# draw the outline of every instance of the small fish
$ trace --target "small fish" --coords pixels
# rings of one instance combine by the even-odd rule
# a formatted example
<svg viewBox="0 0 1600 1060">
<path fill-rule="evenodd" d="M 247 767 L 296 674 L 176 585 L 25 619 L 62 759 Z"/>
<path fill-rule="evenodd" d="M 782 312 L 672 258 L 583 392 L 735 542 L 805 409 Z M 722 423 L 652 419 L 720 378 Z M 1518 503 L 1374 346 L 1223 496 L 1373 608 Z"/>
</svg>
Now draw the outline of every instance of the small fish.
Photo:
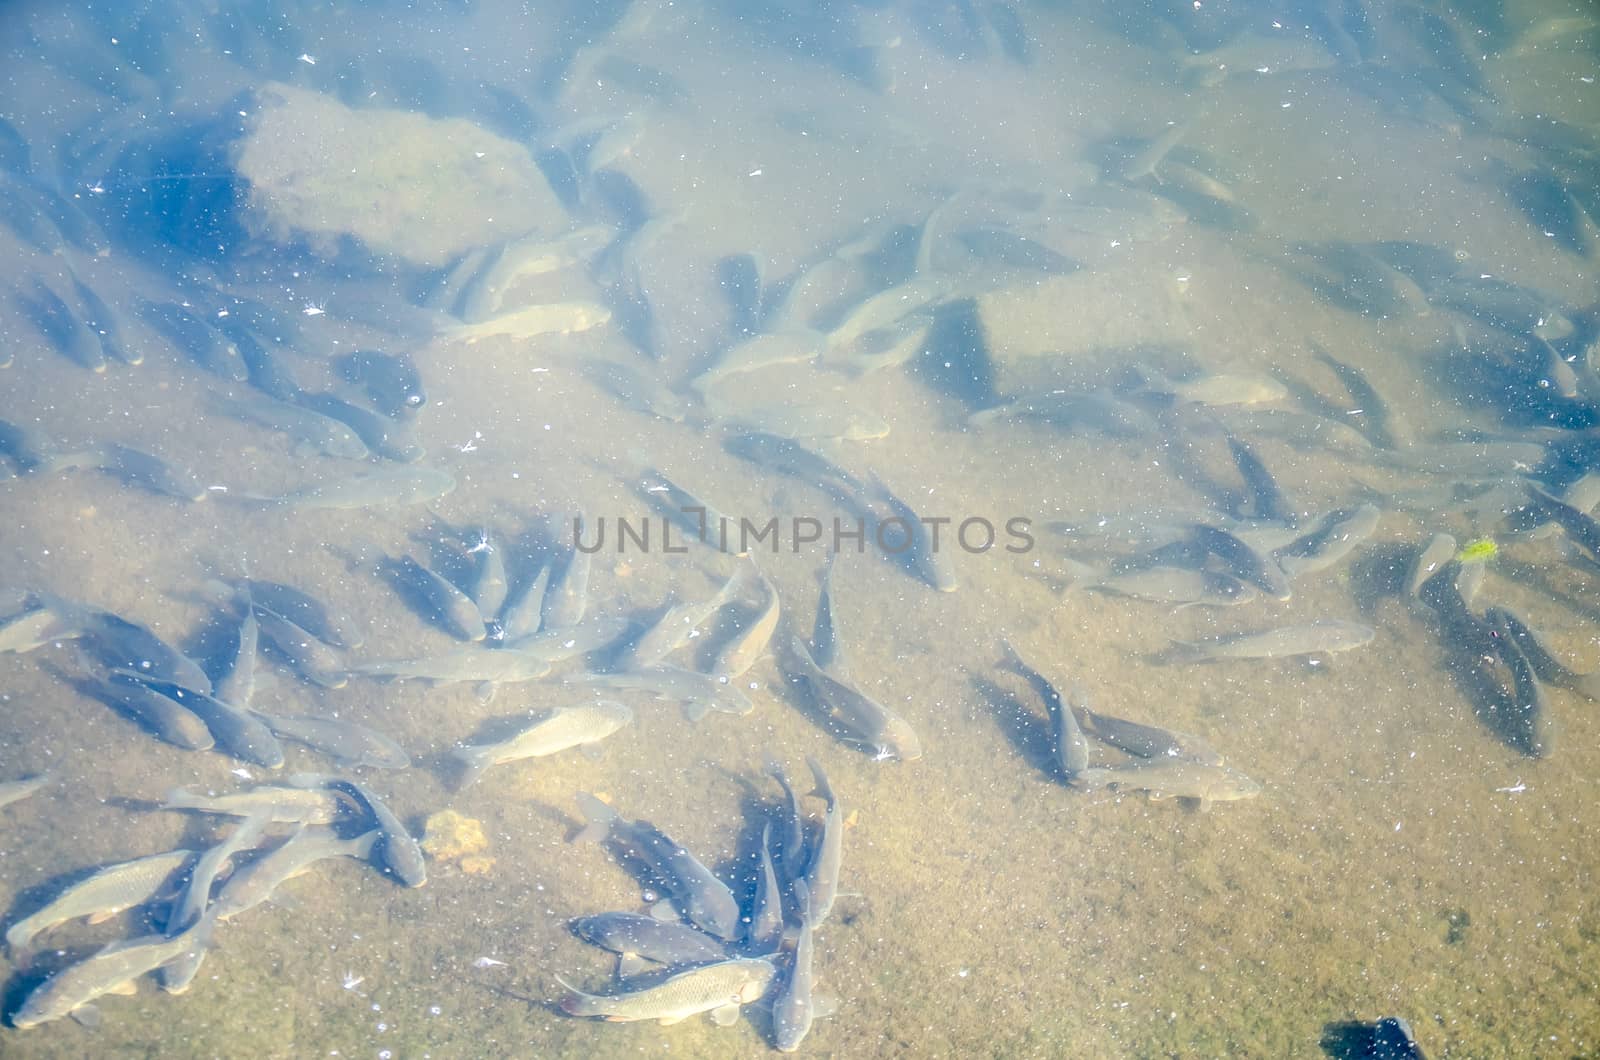
<svg viewBox="0 0 1600 1060">
<path fill-rule="evenodd" d="M 1068 706 L 1078 717 L 1083 730 L 1100 741 L 1136 757 L 1151 759 L 1177 759 L 1219 766 L 1223 764 L 1222 756 L 1200 737 L 1099 713 L 1089 708 L 1087 695 L 1080 689 L 1073 689 Z"/>
<path fill-rule="evenodd" d="M 783 932 L 784 918 L 782 903 L 782 889 L 776 874 L 771 838 L 771 821 L 763 825 L 755 892 L 752 901 L 751 911 L 746 923 L 745 946 L 748 953 L 771 953 L 777 950 Z"/>
<path fill-rule="evenodd" d="M 270 822 L 268 814 L 260 813 L 244 818 L 225 839 L 206 850 L 196 863 L 182 894 L 173 904 L 164 927 L 168 935 L 174 935 L 199 921 L 210 901 L 212 888 L 217 878 L 234 855 L 242 851 L 253 848 Z"/>
<path fill-rule="evenodd" d="M 1408 570 L 1406 588 L 1408 596 L 1415 599 L 1421 596 L 1423 584 L 1430 579 L 1453 560 L 1458 550 L 1457 540 L 1451 535 L 1446 533 L 1435 533 L 1428 543 L 1419 549 Z"/>
<path fill-rule="evenodd" d="M 14 951 L 27 946 L 37 935 L 58 925 L 80 918 L 87 918 L 90 924 L 98 924 L 128 909 L 144 904 L 162 892 L 166 883 L 195 857 L 194 851 L 177 850 L 107 866 L 67 888 L 42 908 L 12 924 L 5 934 L 6 944 Z"/>
<path fill-rule="evenodd" d="M 362 350 L 343 355 L 334 361 L 335 370 L 347 381 L 361 385 L 376 408 L 386 416 L 397 418 L 414 414 L 426 405 L 427 399 L 420 374 L 411 358 L 403 354 L 391 354 L 369 350 Z"/>
<path fill-rule="evenodd" d="M 1155 801 L 1170 797 L 1197 800 L 1202 811 L 1217 801 L 1233 801 L 1251 798 L 1261 793 L 1260 784 L 1230 767 L 1176 759 L 1156 759 L 1131 765 L 1087 769 L 1078 775 L 1074 783 L 1090 791 L 1102 787 L 1147 791 Z"/>
<path fill-rule="evenodd" d="M 308 681 L 321 687 L 331 689 L 343 688 L 348 682 L 345 662 L 334 648 L 288 619 L 257 604 L 256 613 L 260 634 L 289 664 L 294 671 Z"/>
<path fill-rule="evenodd" d="M 1070 781 L 1075 775 L 1088 767 L 1089 759 L 1088 743 L 1079 724 L 1075 713 L 1048 678 L 1024 660 L 1015 647 L 1007 639 L 1001 639 L 1001 647 L 1007 661 L 1014 670 L 1025 678 L 1044 702 L 1052 722 L 1057 767 L 1064 779 Z"/>
<path fill-rule="evenodd" d="M 1288 522 L 1294 519 L 1293 509 L 1281 491 L 1274 477 L 1254 449 L 1242 440 L 1230 433 L 1225 438 L 1236 465 L 1253 501 L 1246 514 L 1257 519 Z"/>
<path fill-rule="evenodd" d="M 94 466 L 127 484 L 145 489 L 157 494 L 191 502 L 199 502 L 206 498 L 207 490 L 190 472 L 160 457 L 128 446 L 115 443 L 105 443 L 92 449 L 96 456 Z"/>
<path fill-rule="evenodd" d="M 43 773 L 18 780 L 0 783 L 0 809 L 27 798 L 35 793 L 51 780 L 51 774 Z"/>
<path fill-rule="evenodd" d="M 690 388 L 703 395 L 732 376 L 780 365 L 814 362 L 824 353 L 826 339 L 821 333 L 805 328 L 793 328 L 753 335 L 725 350 L 713 365 L 689 381 Z"/>
<path fill-rule="evenodd" d="M 1272 558 L 1262 553 L 1237 536 L 1224 529 L 1197 523 L 1190 528 L 1190 540 L 1201 552 L 1214 556 L 1228 568 L 1227 572 L 1247 584 L 1255 586 L 1274 599 L 1285 601 L 1291 598 L 1292 592 L 1288 579 Z"/>
<path fill-rule="evenodd" d="M 83 1011 L 95 1000 L 108 993 L 129 992 L 138 978 L 179 958 L 208 939 L 212 928 L 210 918 L 204 920 L 176 936 L 150 935 L 109 945 L 92 956 L 57 973 L 36 988 L 11 1016 L 12 1027 L 25 1029 Z"/>
<path fill-rule="evenodd" d="M 648 691 L 661 698 L 677 700 L 681 703 L 685 717 L 692 722 L 700 720 L 711 711 L 742 716 L 754 711 L 754 704 L 744 692 L 726 679 L 669 665 L 657 665 L 636 670 L 577 675 L 570 680 L 611 689 Z"/>
<path fill-rule="evenodd" d="M 1600 561 L 1600 522 L 1590 515 L 1555 497 L 1530 480 L 1524 482 L 1525 489 L 1537 509 L 1561 528 L 1574 543 L 1584 550 L 1590 559 Z"/>
<path fill-rule="evenodd" d="M 387 870 L 405 886 L 415 888 L 426 884 L 426 860 L 420 844 L 388 806 L 367 787 L 347 777 L 314 778 L 321 781 L 317 786 L 347 793 L 366 810 L 380 834 L 373 853 Z M 308 778 L 296 778 L 298 784 Z"/>
<path fill-rule="evenodd" d="M 1517 747 L 1534 758 L 1543 758 L 1553 753 L 1556 741 L 1556 731 L 1553 716 L 1542 686 L 1531 663 L 1517 640 L 1501 634 L 1493 639 L 1496 653 L 1512 674 L 1512 700 L 1509 705 L 1513 716 L 1505 720 L 1509 727 L 1508 736 Z"/>
<path fill-rule="evenodd" d="M 182 306 L 176 304 L 143 302 L 138 306 L 138 312 L 150 326 L 162 334 L 201 367 L 228 381 L 245 382 L 249 375 L 248 368 L 236 344 L 220 331 Z"/>
<path fill-rule="evenodd" d="M 300 510 L 356 510 L 372 507 L 398 507 L 429 503 L 452 492 L 456 487 L 456 477 L 441 469 L 412 466 L 386 466 L 347 478 L 327 480 L 278 496 L 263 496 L 241 493 L 235 495 L 243 500 Z"/>
<path fill-rule="evenodd" d="M 1368 645 L 1375 638 L 1375 629 L 1361 624 L 1339 620 L 1326 620 L 1252 633 L 1230 634 L 1195 642 L 1174 641 L 1175 661 L 1199 662 L 1229 659 L 1265 659 L 1340 652 Z"/>
<path fill-rule="evenodd" d="M 706 600 L 693 603 L 677 603 L 667 608 L 654 623 L 620 653 L 613 664 L 617 670 L 628 671 L 643 670 L 657 665 L 701 632 L 701 627 L 735 595 L 742 581 L 743 567 L 730 577 L 716 594 Z"/>
<path fill-rule="evenodd" d="M 694 540 L 723 552 L 731 552 L 741 557 L 749 553 L 742 540 L 742 523 L 725 515 L 653 468 L 645 473 L 644 480 L 652 484 L 643 488 L 642 497 L 665 516 L 680 525 Z"/>
<path fill-rule="evenodd" d="M 577 795 L 580 810 L 589 823 L 575 841 L 608 841 L 622 854 L 649 867 L 665 885 L 688 921 L 720 938 L 730 941 L 738 937 L 740 920 L 738 904 L 729 888 L 686 849 L 646 821 L 628 821 L 603 802 L 586 792 Z"/>
<path fill-rule="evenodd" d="M 1559 659 L 1540 634 L 1509 609 L 1502 607 L 1489 607 L 1485 613 L 1485 619 L 1501 634 L 1514 642 L 1532 667 L 1539 680 L 1557 687 L 1574 691 L 1593 701 L 1600 701 L 1600 674 L 1575 672 Z"/>
<path fill-rule="evenodd" d="M 273 715 L 258 710 L 252 712 L 280 739 L 297 743 L 329 756 L 346 766 L 363 766 L 386 769 L 405 769 L 411 765 L 408 753 L 387 736 L 363 725 L 335 718 Z"/>
<path fill-rule="evenodd" d="M 294 397 L 296 403 L 311 411 L 341 423 L 350 429 L 373 455 L 402 463 L 414 463 L 426 455 L 425 450 L 409 441 L 409 428 L 400 422 L 361 406 L 355 405 L 331 394 L 302 391 Z"/>
<path fill-rule="evenodd" d="M 429 611 L 429 617 L 433 618 L 450 634 L 462 640 L 477 642 L 485 639 L 487 632 L 482 614 L 472 598 L 444 577 L 407 556 L 393 564 L 393 573 L 406 593 Z"/>
<path fill-rule="evenodd" d="M 497 617 L 499 640 L 516 640 L 539 632 L 542 624 L 542 608 L 552 570 L 548 564 L 543 564 L 535 575 L 524 583 L 516 594 L 508 598 Z"/>
<path fill-rule="evenodd" d="M 78 630 L 51 607 L 37 607 L 0 619 L 0 653 L 12 652 L 18 654 L 32 652 L 60 640 L 71 640 L 78 636 Z"/>
<path fill-rule="evenodd" d="M 813 981 L 814 926 L 821 921 L 806 883 L 798 880 L 794 886 L 794 898 L 800 914 L 800 923 L 790 967 L 772 1007 L 773 1044 L 778 1051 L 785 1053 L 795 1052 L 809 1032 L 816 1016 L 812 995 Z"/>
<path fill-rule="evenodd" d="M 813 794 L 823 798 L 827 806 L 821 830 L 814 848 L 811 852 L 803 883 L 809 892 L 811 908 L 809 914 L 812 923 L 820 924 L 830 913 L 838 892 L 838 879 L 842 863 L 842 848 L 844 828 L 844 816 L 841 804 L 831 787 L 827 777 L 820 764 L 814 757 L 808 756 L 807 763 L 817 784 Z"/>
<path fill-rule="evenodd" d="M 319 411 L 297 404 L 268 397 L 227 393 L 218 397 L 218 405 L 224 413 L 242 421 L 253 423 L 284 435 L 325 455 L 352 460 L 366 459 L 370 454 L 368 447 L 348 425 Z"/>
<path fill-rule="evenodd" d="M 348 619 L 330 612 L 323 602 L 300 590 L 285 584 L 249 578 L 241 580 L 240 586 L 248 592 L 255 607 L 271 612 L 289 621 L 330 646 L 342 649 L 359 649 L 363 644 L 363 637 Z"/>
<path fill-rule="evenodd" d="M 261 786 L 249 790 L 216 796 L 194 794 L 181 788 L 173 788 L 166 793 L 161 807 L 168 810 L 187 811 L 242 817 L 262 815 L 274 823 L 330 824 L 342 814 L 344 804 L 336 794 L 325 790 L 275 786 Z"/>
<path fill-rule="evenodd" d="M 571 521 L 573 532 L 571 550 L 558 575 L 553 576 L 543 602 L 541 630 L 559 630 L 576 625 L 582 621 L 588 606 L 588 584 L 591 567 L 591 553 L 580 548 L 585 520 L 583 514 L 577 514 Z"/>
<path fill-rule="evenodd" d="M 1232 575 L 1214 571 L 1159 565 L 1101 576 L 1089 571 L 1086 587 L 1099 591 L 1146 601 L 1184 605 L 1217 606 L 1237 606 L 1258 599 L 1261 594 L 1256 587 Z"/>
<path fill-rule="evenodd" d="M 202 719 L 177 701 L 154 690 L 140 678 L 124 671 L 114 671 L 102 679 L 86 678 L 72 682 L 73 686 L 82 693 L 97 699 L 148 729 L 165 742 L 186 750 L 198 751 L 211 749 L 215 744 L 215 738 Z"/>
<path fill-rule="evenodd" d="M 659 964 L 673 966 L 708 963 L 723 960 L 727 955 L 723 943 L 701 931 L 683 924 L 663 921 L 651 916 L 617 912 L 581 917 L 571 923 L 572 930 L 585 941 L 625 957 L 634 956 Z"/>
<path fill-rule="evenodd" d="M 1341 381 L 1360 414 L 1350 421 L 1366 434 L 1377 448 L 1392 450 L 1410 443 L 1410 436 L 1390 407 L 1358 368 L 1338 360 L 1319 346 L 1312 344 L 1313 355 L 1330 369 Z"/>
<path fill-rule="evenodd" d="M 782 866 L 785 878 L 789 883 L 802 878 L 808 866 L 809 852 L 805 837 L 804 820 L 798 795 L 790 783 L 781 763 L 769 755 L 764 762 L 764 772 L 775 780 L 783 790 L 787 801 L 786 811 L 780 815 L 779 844 L 775 851 Z"/>
<path fill-rule="evenodd" d="M 817 611 L 813 626 L 810 645 L 813 658 L 821 668 L 830 669 L 841 661 L 842 645 L 837 626 L 836 609 L 833 599 L 833 573 L 838 552 L 832 551 L 820 577 L 820 589 Z"/>
<path fill-rule="evenodd" d="M 260 720 L 247 711 L 221 701 L 211 694 L 193 691 L 169 682 L 160 682 L 129 674 L 145 682 L 155 691 L 169 697 L 202 720 L 221 748 L 238 759 L 270 769 L 282 767 L 284 754 L 280 743 Z"/>
<path fill-rule="evenodd" d="M 1273 552 L 1273 558 L 1286 575 L 1291 578 L 1325 569 L 1340 561 L 1376 530 L 1380 516 L 1379 508 L 1369 503 L 1353 508 L 1336 510 L 1325 515 L 1305 534 Z"/>
<path fill-rule="evenodd" d="M 464 682 L 515 683 L 536 680 L 549 674 L 552 661 L 544 655 L 510 646 L 494 649 L 467 646 L 445 654 L 411 659 L 380 659 L 350 666 L 346 672 L 351 675 L 400 680 L 423 680 L 439 685 Z"/>
<path fill-rule="evenodd" d="M 479 530 L 478 545 L 474 546 L 478 556 L 476 568 L 472 575 L 469 596 L 476 606 L 481 617 L 492 618 L 499 615 L 506 603 L 509 585 L 503 554 L 492 532 L 486 527 Z"/>
<path fill-rule="evenodd" d="M 519 732 L 495 744 L 457 747 L 452 753 L 465 765 L 461 787 L 473 782 L 489 766 L 555 754 L 571 748 L 596 744 L 633 721 L 632 711 L 622 704 L 608 700 L 552 709 L 538 716 Z"/>
<path fill-rule="evenodd" d="M 776 588 L 764 572 L 755 569 L 764 601 L 759 611 L 743 621 L 742 625 L 719 649 L 710 669 L 711 673 L 721 678 L 731 679 L 743 676 L 767 651 L 781 619 L 781 606 Z"/>
<path fill-rule="evenodd" d="M 654 1020 L 664 1026 L 674 1024 L 695 1015 L 710 1012 L 718 1024 L 730 1024 L 738 1017 L 740 1005 L 760 1000 L 776 975 L 775 965 L 761 957 L 728 960 L 683 971 L 652 987 L 616 995 L 590 995 L 563 983 L 570 993 L 561 1001 L 561 1009 L 571 1016 L 598 1017 L 611 1022 Z"/>
<path fill-rule="evenodd" d="M 486 339 L 504 336 L 513 339 L 528 339 L 550 334 L 567 335 L 605 325 L 611 320 L 612 310 L 595 302 L 578 301 L 530 305 L 479 322 L 463 324 L 447 329 L 443 337 L 470 345 Z"/>
<path fill-rule="evenodd" d="M 910 762 L 922 756 L 920 741 L 908 722 L 854 687 L 824 672 L 811 657 L 802 640 L 797 637 L 792 640 L 785 666 L 788 676 L 804 685 L 819 708 L 880 757 L 893 757 Z"/>
<path fill-rule="evenodd" d="M 252 604 L 246 591 L 241 591 L 242 617 L 237 628 L 235 649 L 225 675 L 216 682 L 213 692 L 217 699 L 238 709 L 248 709 L 254 694 L 256 664 L 259 640 L 259 631 Z"/>
<path fill-rule="evenodd" d="M 207 915 L 219 921 L 226 921 L 267 901 L 280 884 L 307 871 L 318 861 L 338 857 L 368 860 L 380 838 L 380 830 L 374 829 L 352 839 L 341 839 L 325 828 L 309 824 L 300 824 L 294 834 L 278 846 L 258 857 L 230 878 Z"/>
<path fill-rule="evenodd" d="M 198 663 L 174 648 L 151 630 L 114 614 L 93 609 L 78 609 L 75 614 L 72 605 L 62 605 L 62 610 L 71 616 L 70 622 L 83 630 L 82 642 L 89 653 L 110 670 L 125 670 L 152 681 L 166 681 L 198 692 L 211 693 L 213 685 Z"/>
</svg>

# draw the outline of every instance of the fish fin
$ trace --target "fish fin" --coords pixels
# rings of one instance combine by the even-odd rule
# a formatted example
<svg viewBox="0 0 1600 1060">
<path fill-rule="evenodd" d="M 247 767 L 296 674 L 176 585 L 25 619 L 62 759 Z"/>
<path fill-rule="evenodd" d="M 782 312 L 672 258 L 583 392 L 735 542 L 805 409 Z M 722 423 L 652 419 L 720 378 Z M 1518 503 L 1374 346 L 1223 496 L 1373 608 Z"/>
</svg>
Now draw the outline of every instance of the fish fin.
<svg viewBox="0 0 1600 1060">
<path fill-rule="evenodd" d="M 579 745 L 579 752 L 587 759 L 591 761 L 598 761 L 602 759 L 604 755 L 604 749 L 600 740 Z"/>
<path fill-rule="evenodd" d="M 107 993 L 120 996 L 133 996 L 137 994 L 138 990 L 137 981 L 132 978 L 111 988 Z"/>
<path fill-rule="evenodd" d="M 92 1029 L 99 1028 L 101 1021 L 101 1013 L 97 1006 L 90 1004 L 85 1004 L 73 1010 L 69 1014 L 74 1021 L 87 1028 Z"/>
<path fill-rule="evenodd" d="M 456 790 L 461 791 L 475 782 L 487 768 L 489 764 L 476 748 L 453 748 L 451 754 L 462 764 L 456 785 Z"/>
<path fill-rule="evenodd" d="M 671 1026 L 683 1021 L 685 1017 L 676 1015 L 663 1017 L 657 1021 L 659 1026 Z M 616 1019 L 621 1022 L 620 1018 L 614 1017 L 606 1017 L 609 1019 Z"/>
<path fill-rule="evenodd" d="M 476 686 L 475 693 L 478 702 L 483 705 L 488 705 L 492 703 L 498 691 L 498 685 L 492 681 L 483 681 Z"/>
<path fill-rule="evenodd" d="M 97 925 L 106 922 L 116 916 L 123 910 L 119 909 L 101 910 L 97 911 L 91 914 L 87 917 L 85 922 L 90 925 Z"/>
<path fill-rule="evenodd" d="M 724 1027 L 733 1025 L 739 1018 L 741 1007 L 739 1003 L 735 1002 L 717 1007 L 710 1012 L 711 1021 L 717 1026 Z"/>
<path fill-rule="evenodd" d="M 616 977 L 620 980 L 643 974 L 650 971 L 656 967 L 654 963 L 634 953 L 624 953 L 619 956 L 616 969 Z"/>
<path fill-rule="evenodd" d="M 1209 812 L 1212 805 L 1213 800 L 1207 797 L 1200 797 L 1196 802 L 1198 812 Z"/>
<path fill-rule="evenodd" d="M 838 998 L 827 994 L 815 995 L 811 998 L 814 1018 L 828 1018 L 837 1014 L 840 1008 L 840 1002 Z"/>
<path fill-rule="evenodd" d="M 710 710 L 710 706 L 706 701 L 695 699 L 685 701 L 682 708 L 685 717 L 692 723 L 696 723 L 703 719 Z"/>
<path fill-rule="evenodd" d="M 588 823 L 571 841 L 576 842 L 593 842 L 604 841 L 610 834 L 611 829 L 618 818 L 616 811 L 590 793 L 578 792 L 576 798 L 579 808 Z"/>
<path fill-rule="evenodd" d="M 663 922 L 675 922 L 682 918 L 680 912 L 670 899 L 662 899 L 651 906 L 648 913 L 653 919 Z"/>
</svg>

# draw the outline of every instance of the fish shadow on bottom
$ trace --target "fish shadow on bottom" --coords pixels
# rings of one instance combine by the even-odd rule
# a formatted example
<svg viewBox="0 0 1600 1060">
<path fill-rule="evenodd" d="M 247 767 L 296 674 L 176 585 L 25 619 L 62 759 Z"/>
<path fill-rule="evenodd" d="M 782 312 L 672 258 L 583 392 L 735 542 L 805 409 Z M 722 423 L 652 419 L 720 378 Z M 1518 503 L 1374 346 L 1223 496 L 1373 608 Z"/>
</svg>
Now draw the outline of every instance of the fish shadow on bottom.
<svg viewBox="0 0 1600 1060">
<path fill-rule="evenodd" d="M 1442 667 L 1472 707 L 1475 717 L 1495 738 L 1514 750 L 1531 757 L 1540 757 L 1542 752 L 1537 748 L 1530 722 L 1530 709 L 1519 704 L 1516 697 L 1497 676 L 1498 665 L 1487 662 L 1496 655 L 1491 636 L 1477 626 L 1461 620 L 1442 624 L 1440 641 L 1444 656 Z"/>
<path fill-rule="evenodd" d="M 1416 546 L 1402 543 L 1374 543 L 1368 542 L 1348 566 L 1349 589 L 1362 618 L 1373 619 L 1384 600 L 1404 600 L 1406 596 L 1406 581 L 1411 563 L 1416 555 Z"/>
<path fill-rule="evenodd" d="M 997 727 L 1027 764 L 1051 781 L 1063 782 L 1054 757 L 1054 737 L 1048 719 L 1042 718 L 1007 690 L 981 676 L 969 675 L 971 685 L 990 710 Z"/>
</svg>

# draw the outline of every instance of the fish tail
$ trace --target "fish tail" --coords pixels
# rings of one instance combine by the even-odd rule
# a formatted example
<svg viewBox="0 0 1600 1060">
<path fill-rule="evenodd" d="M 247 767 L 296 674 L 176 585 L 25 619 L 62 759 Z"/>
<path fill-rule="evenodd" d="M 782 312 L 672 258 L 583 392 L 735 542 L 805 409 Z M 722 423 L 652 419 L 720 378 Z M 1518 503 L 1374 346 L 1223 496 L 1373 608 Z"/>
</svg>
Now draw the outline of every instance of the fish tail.
<svg viewBox="0 0 1600 1060">
<path fill-rule="evenodd" d="M 831 808 L 835 804 L 835 797 L 827 777 L 816 757 L 807 756 L 807 763 L 813 774 L 816 785 L 811 794 L 823 798 Z"/>
<path fill-rule="evenodd" d="M 487 753 L 483 749 L 472 747 L 458 747 L 452 749 L 451 753 L 461 764 L 461 770 L 456 790 L 462 790 L 474 783 L 482 774 L 489 765 Z"/>
</svg>

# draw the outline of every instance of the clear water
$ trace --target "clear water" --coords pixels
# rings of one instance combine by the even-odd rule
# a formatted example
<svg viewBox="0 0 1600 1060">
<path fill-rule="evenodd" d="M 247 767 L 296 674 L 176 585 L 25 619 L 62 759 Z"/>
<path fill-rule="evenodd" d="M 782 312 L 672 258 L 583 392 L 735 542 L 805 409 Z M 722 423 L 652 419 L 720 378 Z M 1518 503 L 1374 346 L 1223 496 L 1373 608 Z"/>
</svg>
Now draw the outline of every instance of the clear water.
<svg viewBox="0 0 1600 1060">
<path fill-rule="evenodd" d="M 1520 612 L 1580 671 L 1600 667 L 1593 569 L 1563 537 L 1512 538 L 1500 516 L 1526 468 L 1497 460 L 1442 469 L 1440 438 L 1536 442 L 1552 489 L 1586 468 L 1595 396 L 1600 20 L 1586 4 L 1366 5 L 883 4 L 401 5 L 6 7 L 4 188 L 1 415 L 68 448 L 118 441 L 192 470 L 208 496 L 190 504 L 84 469 L 0 480 L 2 580 L 121 613 L 196 651 L 219 636 L 205 581 L 248 573 L 313 590 L 366 632 L 351 662 L 455 649 L 375 571 L 382 558 L 426 554 L 444 532 L 487 524 L 506 542 L 559 512 L 640 519 L 653 467 L 732 515 L 834 518 L 827 495 L 727 454 L 728 424 L 688 387 L 742 327 L 729 259 L 754 254 L 769 302 L 828 258 L 852 264 L 831 316 L 909 275 L 920 244 L 960 260 L 909 363 L 862 375 L 808 362 L 759 369 L 729 384 L 747 419 L 803 402 L 882 419 L 886 437 L 810 443 L 857 472 L 876 471 L 924 515 L 1032 520 L 1034 550 L 950 553 L 960 589 L 941 594 L 872 553 L 841 555 L 832 578 L 849 677 L 919 731 L 923 759 L 878 762 L 814 721 L 768 659 L 750 673 L 755 712 L 688 722 L 674 705 L 627 693 L 638 720 L 600 748 L 498 767 L 457 793 L 448 751 L 492 720 L 588 697 L 552 681 L 505 687 L 486 704 L 472 687 L 356 681 L 326 692 L 271 664 L 257 707 L 359 720 L 404 744 L 414 768 L 364 776 L 414 828 L 445 807 L 484 822 L 492 865 L 431 864 L 428 886 L 410 891 L 355 861 L 322 865 L 226 926 L 189 994 L 105 998 L 100 1027 L 0 1028 L 4 1055 L 312 1056 L 747 1055 L 770 1050 L 769 1018 L 757 1007 L 735 1026 L 588 1023 L 560 1014 L 558 976 L 600 991 L 612 966 L 565 926 L 590 911 L 643 908 L 644 887 L 597 846 L 571 844 L 579 789 L 652 821 L 743 888 L 773 789 L 761 760 L 820 758 L 849 815 L 839 906 L 817 933 L 817 988 L 840 1001 L 802 1049 L 847 1056 L 1338 1055 L 1335 1024 L 1403 1015 L 1430 1056 L 1593 1055 L 1600 1047 L 1596 708 L 1570 691 L 1548 692 L 1560 742 L 1541 760 L 1519 752 L 1478 716 L 1429 613 L 1392 592 L 1393 572 L 1434 531 L 1498 541 L 1479 599 Z M 0 811 L 0 906 L 24 914 L 86 868 L 217 839 L 225 827 L 154 808 L 169 787 L 233 791 L 243 764 L 165 745 L 64 682 L 81 665 L 68 642 L 1 659 L 0 780 L 51 770 L 47 788 Z M 139 299 L 217 310 L 246 297 L 296 325 L 283 363 L 307 390 L 334 390 L 333 358 L 366 347 L 409 354 L 428 388 L 412 437 L 459 485 L 429 504 L 295 511 L 245 501 L 361 470 L 223 413 L 221 393 L 250 391 L 209 372 L 143 321 Z M 1233 479 L 1216 419 L 1253 444 L 1297 513 L 1376 502 L 1380 528 L 1348 561 L 1297 580 L 1290 601 L 1182 610 L 1065 585 L 1073 550 L 1047 524 L 1206 509 Z M 999 664 L 1001 636 L 1102 711 L 1201 735 L 1265 790 L 1205 812 L 1140 794 L 1071 791 L 1051 773 L 1044 707 Z M 1378 414 L 1347 399 L 1317 349 L 1361 370 L 1405 429 L 1397 463 L 1323 427 L 1289 436 L 1269 413 L 1188 409 L 1129 437 L 1029 420 L 970 425 L 968 415 L 1004 398 L 1125 389 L 1130 378 L 1267 372 L 1296 386 L 1269 409 L 1316 413 L 1306 388 L 1359 428 Z M 583 331 L 463 341 L 429 299 L 460 255 L 539 228 L 552 238 L 590 224 L 610 234 L 571 264 L 518 281 L 506 306 L 594 302 L 613 320 Z M 699 548 L 595 556 L 594 604 L 625 614 L 713 593 L 734 560 Z M 1372 624 L 1374 643 L 1334 657 L 1158 666 L 1170 641 L 1326 618 Z M 1459 271 L 1517 285 L 1535 316 L 1513 321 L 1396 268 L 1326 280 L 1338 246 L 1415 242 Z M 145 362 L 88 371 L 41 322 L 39 283 L 75 305 L 68 269 L 103 299 Z M 159 909 L 59 929 L 10 959 L 7 1012 L 46 975 L 108 942 L 161 926 Z M 825 547 L 760 556 L 797 633 L 810 631 Z M 617 362 L 690 403 L 682 422 L 646 414 L 594 381 L 595 362 Z M 925 232 L 1018 231 L 1080 266 L 1060 272 Z M 1577 396 L 1562 396 L 1539 339 L 1577 370 Z M 330 769 L 326 757 L 291 746 L 286 771 Z M 1451 492 L 1481 482 L 1514 488 L 1478 504 Z M 1170 153 L 1143 166 L 1140 149 L 1178 127 Z"/>
</svg>

